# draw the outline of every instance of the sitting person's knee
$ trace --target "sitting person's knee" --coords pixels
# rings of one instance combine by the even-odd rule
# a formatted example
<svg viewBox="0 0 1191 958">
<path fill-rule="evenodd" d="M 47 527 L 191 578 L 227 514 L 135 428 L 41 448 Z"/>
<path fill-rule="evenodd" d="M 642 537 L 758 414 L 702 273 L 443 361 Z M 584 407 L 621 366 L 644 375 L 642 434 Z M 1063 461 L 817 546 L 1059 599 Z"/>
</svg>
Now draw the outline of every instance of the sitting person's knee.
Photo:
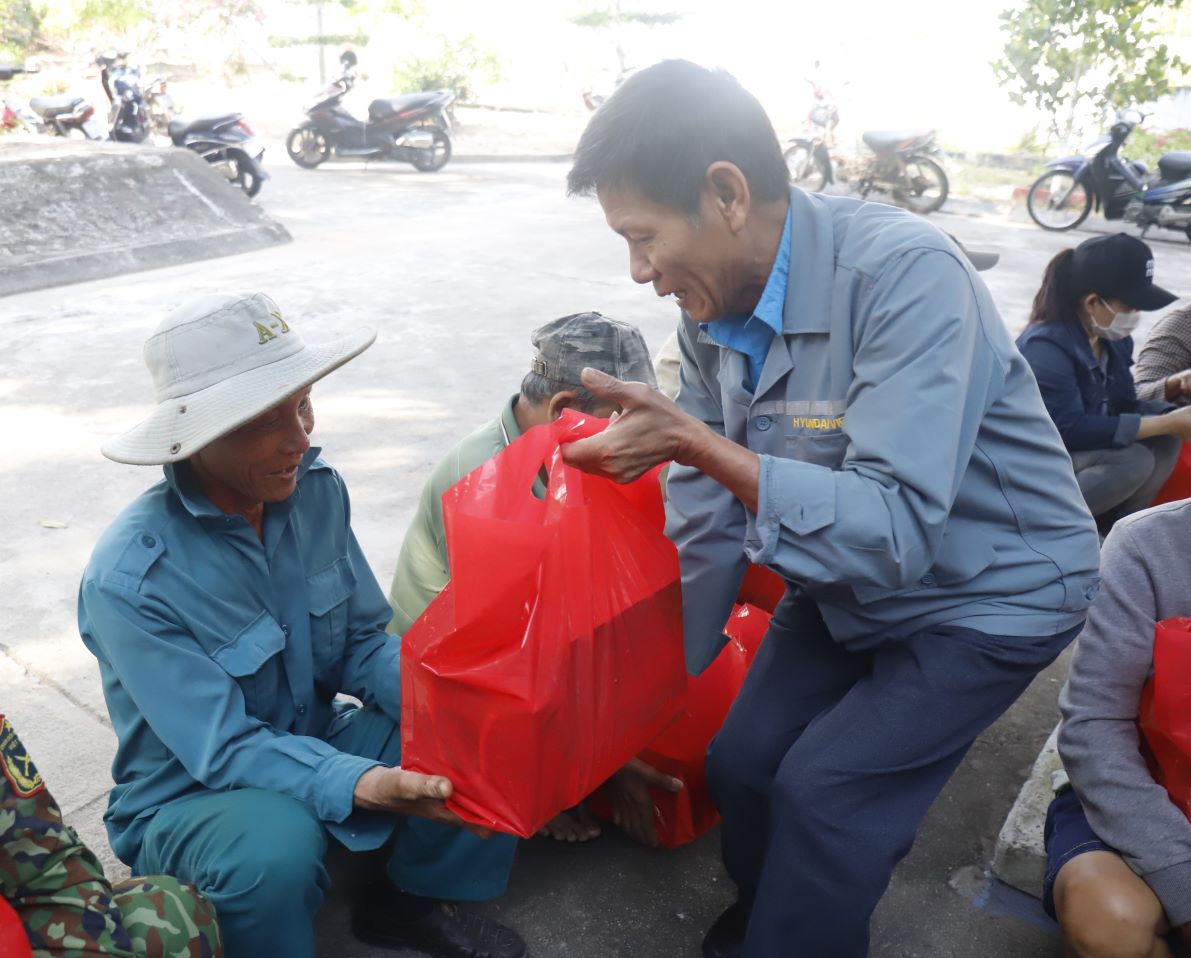
<svg viewBox="0 0 1191 958">
<path fill-rule="evenodd" d="M 167 958 L 171 956 L 197 954 L 222 956 L 222 948 L 216 913 L 212 903 L 195 887 L 171 877 L 162 875 L 131 878 L 113 885 L 113 899 L 123 917 L 124 929 L 132 940 L 138 943 L 138 954 L 148 958 Z"/>
<path fill-rule="evenodd" d="M 1064 866 L 1055 887 L 1056 911 L 1065 939 L 1077 958 L 1149 958 L 1153 953 L 1162 918 L 1161 905 L 1141 880 L 1134 875 L 1132 881 L 1120 874 L 1107 874 L 1086 856 L 1080 856 Z"/>
</svg>

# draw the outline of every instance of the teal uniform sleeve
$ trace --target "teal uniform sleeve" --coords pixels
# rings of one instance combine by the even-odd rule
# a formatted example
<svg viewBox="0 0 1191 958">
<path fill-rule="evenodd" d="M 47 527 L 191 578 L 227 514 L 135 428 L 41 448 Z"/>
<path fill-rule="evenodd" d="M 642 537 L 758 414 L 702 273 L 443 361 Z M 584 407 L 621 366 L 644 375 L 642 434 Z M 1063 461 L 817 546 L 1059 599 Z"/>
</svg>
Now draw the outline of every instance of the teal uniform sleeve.
<svg viewBox="0 0 1191 958">
<path fill-rule="evenodd" d="M 235 659 L 220 663 L 203 649 L 167 606 L 112 581 L 85 580 L 79 600 L 98 654 L 107 660 L 139 713 L 191 777 L 211 789 L 246 787 L 265 789 L 289 795 L 312 806 L 323 821 L 342 822 L 352 811 L 355 783 L 376 761 L 345 754 L 317 738 L 280 732 L 248 714 L 243 691 L 231 672 L 244 671 Z"/>
</svg>

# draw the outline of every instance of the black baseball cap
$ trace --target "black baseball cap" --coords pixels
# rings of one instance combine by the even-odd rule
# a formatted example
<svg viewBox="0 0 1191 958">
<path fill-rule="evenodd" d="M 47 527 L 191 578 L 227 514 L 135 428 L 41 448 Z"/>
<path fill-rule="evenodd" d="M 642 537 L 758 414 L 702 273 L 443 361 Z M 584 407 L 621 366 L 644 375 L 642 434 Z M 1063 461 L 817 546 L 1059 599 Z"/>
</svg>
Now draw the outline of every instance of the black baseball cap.
<svg viewBox="0 0 1191 958">
<path fill-rule="evenodd" d="M 1072 259 L 1072 281 L 1076 289 L 1093 291 L 1105 299 L 1116 299 L 1139 311 L 1152 311 L 1170 305 L 1178 296 L 1154 284 L 1154 259 L 1151 249 L 1142 240 L 1124 233 L 1115 233 L 1086 240 L 1074 249 Z"/>
<path fill-rule="evenodd" d="M 959 249 L 977 271 L 984 271 L 990 269 L 999 262 L 999 253 L 989 251 L 969 249 L 955 234 L 946 231 L 946 234 Z"/>
</svg>

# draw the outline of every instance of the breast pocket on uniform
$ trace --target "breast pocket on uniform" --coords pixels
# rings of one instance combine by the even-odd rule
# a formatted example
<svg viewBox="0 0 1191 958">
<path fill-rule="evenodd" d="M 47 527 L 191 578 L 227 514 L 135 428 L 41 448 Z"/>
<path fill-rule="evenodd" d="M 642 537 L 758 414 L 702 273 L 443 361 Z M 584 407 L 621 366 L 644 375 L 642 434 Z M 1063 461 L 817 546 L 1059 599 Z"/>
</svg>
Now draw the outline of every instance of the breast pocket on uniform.
<svg viewBox="0 0 1191 958">
<path fill-rule="evenodd" d="M 243 695 L 247 713 L 262 719 L 278 696 L 280 687 L 281 654 L 287 638 L 281 627 L 267 610 L 263 610 L 240 630 L 232 640 L 214 650 L 210 656 L 238 683 Z"/>
<path fill-rule="evenodd" d="M 850 438 L 843 431 L 846 403 L 841 399 L 814 401 L 786 401 L 784 411 L 786 457 L 836 470 L 840 469 L 844 461 Z"/>
<path fill-rule="evenodd" d="M 307 591 L 310 613 L 310 631 L 316 677 L 337 679 L 340 673 L 346 637 L 349 598 L 356 588 L 357 580 L 348 557 L 343 555 L 328 566 L 307 577 Z"/>
</svg>

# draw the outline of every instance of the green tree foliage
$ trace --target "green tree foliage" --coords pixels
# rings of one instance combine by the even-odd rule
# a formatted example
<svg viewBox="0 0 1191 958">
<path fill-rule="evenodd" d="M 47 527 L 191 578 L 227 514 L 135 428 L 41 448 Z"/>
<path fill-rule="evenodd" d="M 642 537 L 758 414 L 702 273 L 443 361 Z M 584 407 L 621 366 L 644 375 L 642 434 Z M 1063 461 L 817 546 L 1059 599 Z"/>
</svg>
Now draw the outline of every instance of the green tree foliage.
<svg viewBox="0 0 1191 958">
<path fill-rule="evenodd" d="M 0 0 L 0 60 L 10 60 L 21 63 L 27 54 L 44 48 L 46 40 L 44 33 L 45 9 L 31 0 Z"/>
<path fill-rule="evenodd" d="M 467 35 L 457 41 L 444 36 L 440 37 L 438 50 L 427 56 L 415 56 L 400 63 L 394 70 L 394 82 L 399 90 L 407 92 L 441 89 L 453 89 L 461 102 L 474 99 L 477 83 L 494 82 L 500 78 L 500 62 L 494 53 L 482 47 L 473 35 Z"/>
<path fill-rule="evenodd" d="M 1158 38 L 1163 17 L 1182 5 L 1183 0 L 1025 0 L 1021 7 L 1003 11 L 999 17 L 1005 41 L 1004 56 L 991 65 L 999 81 L 1017 105 L 1032 105 L 1051 117 L 1052 132 L 1063 143 L 1070 141 L 1081 115 L 1091 110 L 1105 112 L 1136 103 L 1146 103 L 1170 91 L 1172 80 L 1182 76 L 1188 66 Z"/>
<path fill-rule="evenodd" d="M 685 14 L 675 11 L 624 10 L 621 0 L 613 0 L 597 4 L 570 18 L 571 22 L 578 26 L 609 31 L 614 39 L 617 58 L 620 71 L 623 75 L 627 67 L 624 47 L 624 30 L 626 26 L 637 25 L 647 27 L 654 27 L 670 25 L 682 19 Z"/>
<path fill-rule="evenodd" d="M 153 10 L 151 0 L 87 0 L 77 9 L 76 23 L 83 28 L 99 27 L 120 35 L 129 35 L 142 25 L 153 20 Z"/>
</svg>

